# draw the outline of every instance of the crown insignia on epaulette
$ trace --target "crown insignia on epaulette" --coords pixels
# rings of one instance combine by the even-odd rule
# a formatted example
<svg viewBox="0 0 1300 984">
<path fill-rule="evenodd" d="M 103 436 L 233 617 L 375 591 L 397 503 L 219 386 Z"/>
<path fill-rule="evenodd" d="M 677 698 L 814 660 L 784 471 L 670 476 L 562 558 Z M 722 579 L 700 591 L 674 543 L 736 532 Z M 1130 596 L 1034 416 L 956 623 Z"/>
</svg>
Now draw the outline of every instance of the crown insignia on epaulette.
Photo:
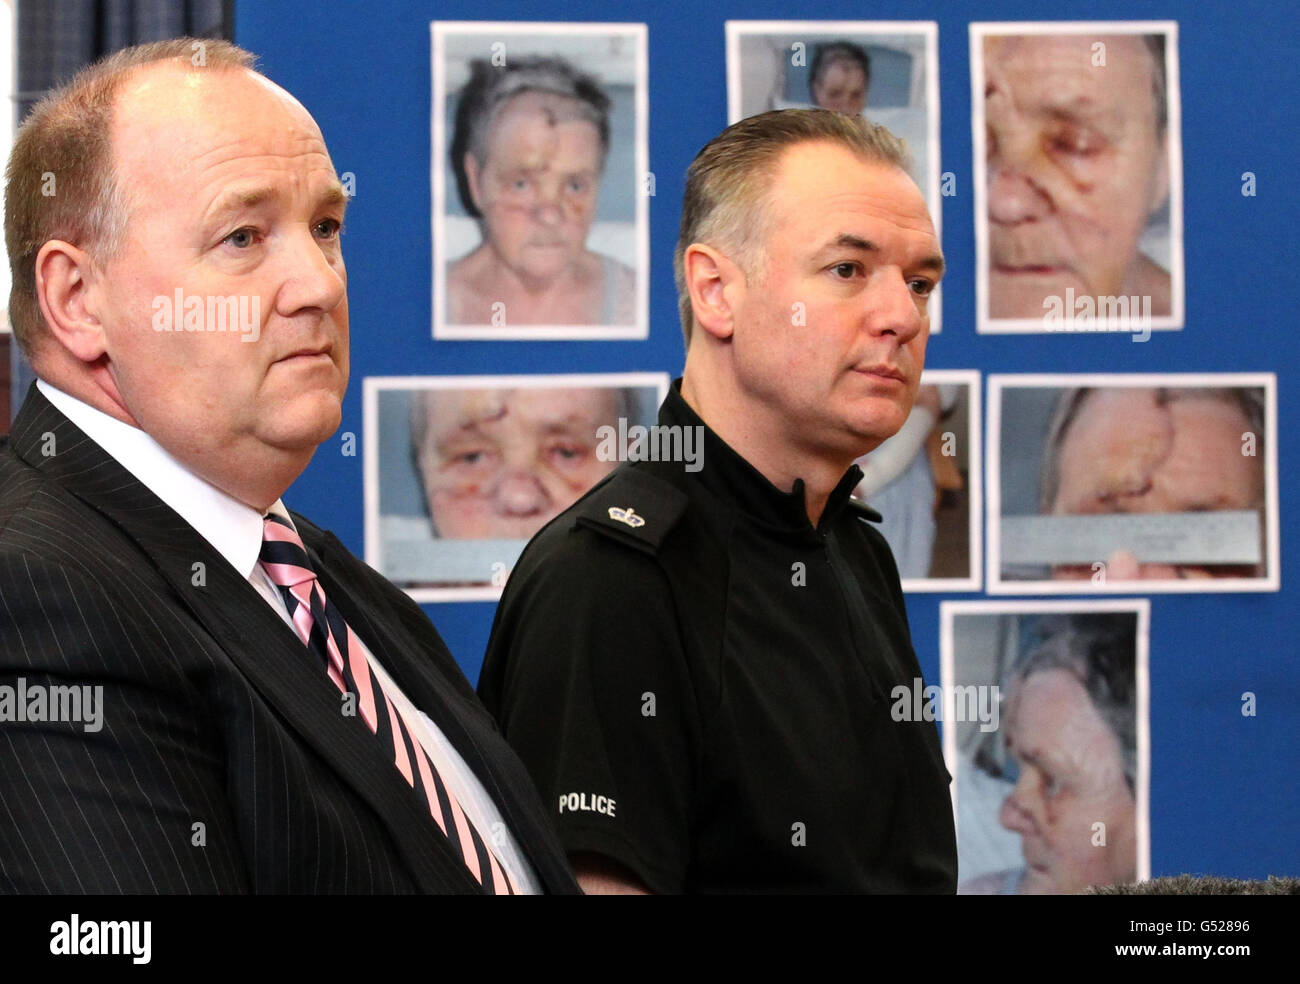
<svg viewBox="0 0 1300 984">
<path fill-rule="evenodd" d="M 633 507 L 622 508 L 614 506 L 608 508 L 608 515 L 613 520 L 624 523 L 633 528 L 638 528 L 645 525 L 645 519 L 635 513 Z"/>
</svg>

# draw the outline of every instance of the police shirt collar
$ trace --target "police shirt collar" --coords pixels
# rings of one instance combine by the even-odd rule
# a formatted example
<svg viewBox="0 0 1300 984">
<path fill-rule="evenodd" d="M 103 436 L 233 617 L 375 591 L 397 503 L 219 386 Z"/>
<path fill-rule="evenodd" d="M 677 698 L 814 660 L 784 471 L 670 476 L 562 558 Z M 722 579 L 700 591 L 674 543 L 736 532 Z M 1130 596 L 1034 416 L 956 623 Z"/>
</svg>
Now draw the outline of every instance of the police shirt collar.
<svg viewBox="0 0 1300 984">
<path fill-rule="evenodd" d="M 681 381 L 680 377 L 672 382 L 658 419 L 663 425 L 700 426 L 704 435 L 702 465 L 698 478 L 722 500 L 737 505 L 743 512 L 764 525 L 787 531 L 813 532 L 807 513 L 804 480 L 797 477 L 790 492 L 779 489 L 713 431 L 680 394 Z M 857 465 L 851 465 L 829 497 L 818 527 L 826 529 L 846 506 L 863 473 Z"/>
</svg>

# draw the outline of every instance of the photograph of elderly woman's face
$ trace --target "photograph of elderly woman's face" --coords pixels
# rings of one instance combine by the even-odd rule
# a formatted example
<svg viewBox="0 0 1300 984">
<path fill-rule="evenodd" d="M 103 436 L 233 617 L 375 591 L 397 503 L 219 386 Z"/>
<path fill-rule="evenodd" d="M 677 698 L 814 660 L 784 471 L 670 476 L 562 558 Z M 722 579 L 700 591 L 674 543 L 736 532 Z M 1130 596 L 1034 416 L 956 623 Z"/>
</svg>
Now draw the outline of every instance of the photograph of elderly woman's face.
<svg viewBox="0 0 1300 984">
<path fill-rule="evenodd" d="M 990 576 L 997 589 L 1051 592 L 1276 590 L 1278 545 L 1275 436 L 1268 422 L 1275 414 L 1275 387 L 1271 374 L 1148 375 L 996 377 L 991 388 L 1000 439 L 993 448 L 999 480 L 996 504 L 990 501 L 990 543 L 996 562 Z"/>
<path fill-rule="evenodd" d="M 368 377 L 365 382 L 367 562 L 419 601 L 496 599 L 526 542 L 616 468 L 621 459 L 606 435 L 652 424 L 669 382 L 665 373 L 622 373 L 605 375 L 517 376 Z"/>
<path fill-rule="evenodd" d="M 638 184 L 645 142 L 637 109 L 643 91 L 644 40 L 634 29 L 585 34 L 574 24 L 578 37 L 534 33 L 527 38 L 451 30 L 451 25 L 434 24 L 435 99 L 435 337 L 504 338 L 644 337 L 639 271 L 644 269 L 645 208 Z"/>
<path fill-rule="evenodd" d="M 978 328 L 982 331 L 1018 331 L 1179 329 L 1182 325 L 1181 141 L 1175 28 L 1149 33 L 1140 22 L 1116 33 L 1100 33 L 1094 25 L 1047 23 L 1018 25 L 972 24 L 974 89 L 983 93 L 973 113 L 977 185 Z"/>
<path fill-rule="evenodd" d="M 600 460 L 598 432 L 602 426 L 616 426 L 627 397 L 625 391 L 593 388 L 489 388 L 429 390 L 412 396 L 412 445 L 423 486 L 434 537 L 457 539 L 529 538 L 613 469 L 617 462 Z"/>
<path fill-rule="evenodd" d="M 995 688 L 999 712 L 995 728 L 971 727 L 958 721 L 944 723 L 949 767 L 954 774 L 958 822 L 959 894 L 1077 894 L 1086 888 L 1135 882 L 1145 864 L 1146 792 L 1141 736 L 1145 731 L 1146 603 L 1115 602 L 1091 609 L 1050 609 L 1051 603 L 1023 603 L 999 610 L 990 603 L 945 604 L 944 684 L 948 689 Z"/>
</svg>

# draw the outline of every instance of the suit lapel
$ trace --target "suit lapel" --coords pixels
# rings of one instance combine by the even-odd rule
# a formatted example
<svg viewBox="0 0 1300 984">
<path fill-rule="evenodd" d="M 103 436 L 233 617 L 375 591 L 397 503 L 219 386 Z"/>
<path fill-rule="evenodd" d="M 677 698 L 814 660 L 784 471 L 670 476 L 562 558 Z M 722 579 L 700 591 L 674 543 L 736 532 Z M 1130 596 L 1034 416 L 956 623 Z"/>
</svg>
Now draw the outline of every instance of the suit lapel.
<svg viewBox="0 0 1300 984">
<path fill-rule="evenodd" d="M 297 636 L 244 577 L 186 522 L 62 414 L 33 386 L 14 424 L 11 442 L 15 454 L 114 523 L 156 568 L 181 603 L 283 719 L 362 797 L 387 827 L 420 887 L 427 891 L 456 886 L 463 892 L 482 891 L 475 881 L 363 723 L 343 715 L 338 691 L 307 654 Z"/>
<path fill-rule="evenodd" d="M 525 773 L 510 778 L 500 772 L 500 749 L 491 754 L 481 746 L 485 736 L 476 737 L 466 723 L 470 715 L 482 714 L 485 728 L 499 738 L 486 712 L 457 692 L 429 661 L 418 658 L 415 643 L 402 628 L 397 612 L 386 609 L 384 599 L 375 596 L 363 603 L 332 580 L 328 573 L 339 569 L 334 558 L 347 550 L 333 535 L 325 531 L 311 550 L 326 591 L 352 627 L 368 645 L 412 703 L 426 712 L 440 727 L 490 795 L 545 886 L 553 887 L 571 883 L 572 876 L 557 841 L 550 850 L 529 832 L 550 829 L 550 818 L 537 814 L 535 796 L 520 797 L 516 784 L 529 781 Z"/>
</svg>

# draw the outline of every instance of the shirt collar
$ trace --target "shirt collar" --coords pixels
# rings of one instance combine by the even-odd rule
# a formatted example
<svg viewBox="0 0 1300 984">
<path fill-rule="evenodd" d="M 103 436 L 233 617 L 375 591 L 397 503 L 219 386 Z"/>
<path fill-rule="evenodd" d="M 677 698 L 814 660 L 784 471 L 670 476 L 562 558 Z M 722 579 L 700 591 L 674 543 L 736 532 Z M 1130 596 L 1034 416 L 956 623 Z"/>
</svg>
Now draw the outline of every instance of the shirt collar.
<svg viewBox="0 0 1300 984">
<path fill-rule="evenodd" d="M 191 472 L 144 431 L 110 416 L 42 380 L 38 380 L 37 386 L 50 402 L 89 437 L 183 519 L 247 580 L 256 568 L 263 538 L 263 516 L 259 511 L 239 501 Z M 270 511 L 288 518 L 286 509 L 278 499 Z"/>
<path fill-rule="evenodd" d="M 681 378 L 674 380 L 660 409 L 659 420 L 662 425 L 701 426 L 703 437 L 703 453 L 699 479 L 724 501 L 733 502 L 754 519 L 778 529 L 812 532 L 806 508 L 804 480 L 797 477 L 790 492 L 779 489 L 711 429 L 680 394 Z M 862 470 L 853 464 L 831 492 L 819 523 L 820 528 L 828 527 L 848 503 L 853 491 L 862 477 Z"/>
</svg>

